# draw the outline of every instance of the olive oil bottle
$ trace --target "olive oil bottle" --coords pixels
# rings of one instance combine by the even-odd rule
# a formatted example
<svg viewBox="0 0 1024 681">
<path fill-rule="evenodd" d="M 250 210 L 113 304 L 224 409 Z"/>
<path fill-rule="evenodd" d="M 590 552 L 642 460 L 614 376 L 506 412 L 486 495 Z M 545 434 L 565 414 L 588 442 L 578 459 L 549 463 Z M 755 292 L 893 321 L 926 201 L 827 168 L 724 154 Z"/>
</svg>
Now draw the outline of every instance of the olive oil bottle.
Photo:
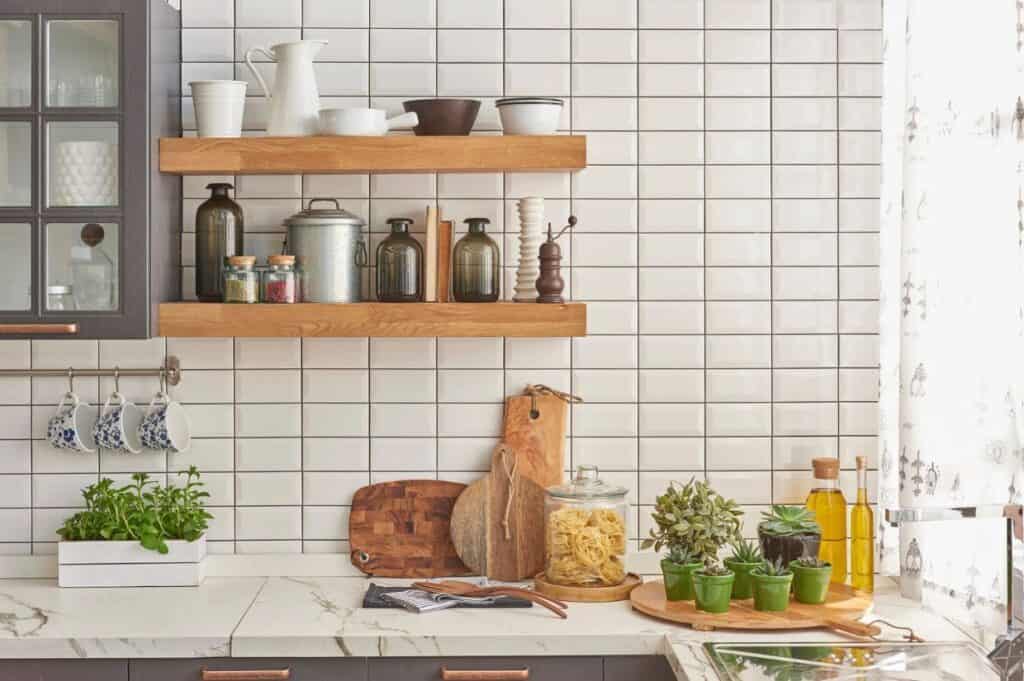
<svg viewBox="0 0 1024 681">
<path fill-rule="evenodd" d="M 854 588 L 869 593 L 873 592 L 874 560 L 874 523 L 873 512 L 867 498 L 867 461 L 865 456 L 857 456 L 856 460 L 857 468 L 857 500 L 851 512 L 851 583 Z"/>
<path fill-rule="evenodd" d="M 839 460 L 835 458 L 816 458 L 812 460 L 815 482 L 806 502 L 806 507 L 815 513 L 816 518 L 822 530 L 822 537 L 819 558 L 832 564 L 831 580 L 834 583 L 845 583 L 847 576 L 847 502 L 838 486 Z"/>
</svg>

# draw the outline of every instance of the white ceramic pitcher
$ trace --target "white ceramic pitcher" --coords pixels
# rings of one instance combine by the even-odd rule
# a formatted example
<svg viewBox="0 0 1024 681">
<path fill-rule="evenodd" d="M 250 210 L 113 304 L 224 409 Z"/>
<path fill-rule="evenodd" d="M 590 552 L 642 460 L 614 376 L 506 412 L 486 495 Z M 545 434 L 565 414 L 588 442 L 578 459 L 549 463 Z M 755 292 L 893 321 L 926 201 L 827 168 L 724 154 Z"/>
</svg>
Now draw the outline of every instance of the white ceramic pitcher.
<svg viewBox="0 0 1024 681">
<path fill-rule="evenodd" d="M 313 66 L 313 58 L 328 41 L 322 40 L 302 40 L 273 45 L 268 48 L 256 47 L 249 49 L 245 55 L 245 62 L 262 88 L 270 104 L 270 111 L 267 134 L 281 136 L 305 136 L 317 134 L 318 126 L 319 96 Z M 251 60 L 254 53 L 261 53 L 277 64 L 272 92 Z"/>
</svg>

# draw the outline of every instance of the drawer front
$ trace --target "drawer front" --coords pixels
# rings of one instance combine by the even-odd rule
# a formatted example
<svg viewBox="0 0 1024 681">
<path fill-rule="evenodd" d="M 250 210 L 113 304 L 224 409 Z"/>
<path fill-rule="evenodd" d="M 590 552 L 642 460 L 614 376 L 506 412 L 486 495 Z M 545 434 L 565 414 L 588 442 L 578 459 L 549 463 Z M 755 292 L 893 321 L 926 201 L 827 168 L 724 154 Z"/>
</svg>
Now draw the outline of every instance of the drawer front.
<svg viewBox="0 0 1024 681">
<path fill-rule="evenodd" d="M 529 669 L 528 681 L 599 681 L 603 678 L 602 657 L 438 657 L 434 658 L 372 658 L 368 661 L 369 681 L 441 681 L 441 668 L 457 671 L 478 670 L 493 670 L 510 671 Z"/>
<path fill-rule="evenodd" d="M 675 681 L 676 677 L 667 660 L 662 656 L 647 655 L 643 656 L 612 656 L 604 658 L 604 681 Z"/>
<path fill-rule="evenodd" d="M 0 681 L 129 681 L 129 662 L 122 660 L 76 660 L 7 660 L 0 662 Z"/>
<path fill-rule="evenodd" d="M 366 681 L 367 671 L 365 658 L 276 659 L 272 658 L 209 658 L 181 660 L 132 660 L 130 667 L 130 681 L 203 681 L 203 669 L 214 673 L 208 675 L 208 681 Z M 287 679 L 280 673 L 287 669 Z M 223 672 L 244 672 L 240 674 L 227 674 Z M 261 675 L 255 672 L 268 672 Z"/>
</svg>

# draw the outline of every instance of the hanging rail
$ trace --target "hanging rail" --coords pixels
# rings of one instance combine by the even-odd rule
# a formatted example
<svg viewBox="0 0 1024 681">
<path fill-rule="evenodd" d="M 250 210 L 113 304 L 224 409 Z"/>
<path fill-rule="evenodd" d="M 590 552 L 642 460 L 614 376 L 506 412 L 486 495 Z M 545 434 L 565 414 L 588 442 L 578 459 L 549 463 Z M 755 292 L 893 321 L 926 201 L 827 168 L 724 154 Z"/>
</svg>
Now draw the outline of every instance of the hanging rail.
<svg viewBox="0 0 1024 681">
<path fill-rule="evenodd" d="M 180 361 L 176 356 L 168 355 L 162 367 L 151 369 L 114 368 L 108 369 L 77 369 L 70 367 L 66 369 L 6 369 L 0 370 L 0 377 L 24 377 L 29 376 L 52 377 L 63 377 L 67 376 L 80 377 L 103 377 L 107 376 L 134 377 L 142 377 L 149 376 L 160 377 L 169 385 L 173 386 L 178 385 L 181 379 Z"/>
</svg>

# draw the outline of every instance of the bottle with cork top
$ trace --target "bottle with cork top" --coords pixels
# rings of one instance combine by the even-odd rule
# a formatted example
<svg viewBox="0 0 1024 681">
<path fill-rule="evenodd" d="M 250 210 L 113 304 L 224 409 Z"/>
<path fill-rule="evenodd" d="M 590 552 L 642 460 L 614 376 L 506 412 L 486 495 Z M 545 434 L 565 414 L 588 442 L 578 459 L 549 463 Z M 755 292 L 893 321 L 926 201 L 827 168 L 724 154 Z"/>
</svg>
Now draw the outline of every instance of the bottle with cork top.
<svg viewBox="0 0 1024 681">
<path fill-rule="evenodd" d="M 814 485 L 807 498 L 806 507 L 814 512 L 822 531 L 821 544 L 819 555 L 820 559 L 832 564 L 831 581 L 835 583 L 845 583 L 847 575 L 847 503 L 838 485 L 839 469 L 839 460 L 835 458 L 814 458 L 812 462 L 815 480 Z"/>
<path fill-rule="evenodd" d="M 857 472 L 857 495 L 856 502 L 851 512 L 851 585 L 856 589 L 869 593 L 873 592 L 874 562 L 874 518 L 872 509 L 868 502 L 867 485 L 867 458 L 863 456 L 856 456 Z"/>
</svg>

